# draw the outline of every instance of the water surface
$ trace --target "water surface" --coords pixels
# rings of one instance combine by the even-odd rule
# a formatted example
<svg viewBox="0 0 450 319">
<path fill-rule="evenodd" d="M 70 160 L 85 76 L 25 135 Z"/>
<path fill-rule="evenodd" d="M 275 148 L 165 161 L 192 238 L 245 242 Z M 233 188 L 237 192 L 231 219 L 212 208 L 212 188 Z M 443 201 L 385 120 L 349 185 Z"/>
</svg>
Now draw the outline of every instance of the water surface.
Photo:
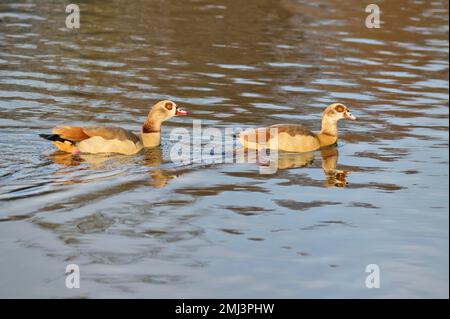
<svg viewBox="0 0 450 319">
<path fill-rule="evenodd" d="M 345 297 L 448 297 L 449 268 L 448 177 L 449 54 L 448 1 L 379 1 L 383 21 L 381 29 L 366 29 L 363 1 L 250 0 L 242 1 L 78 1 L 81 11 L 81 29 L 65 29 L 65 6 L 56 0 L 32 0 L 25 2 L 2 1 L 0 5 L 0 227 L 0 297 L 192 297 L 274 297 L 278 298 Z M 339 147 L 307 155 L 283 155 L 277 173 L 263 176 L 255 164 L 233 164 L 171 163 L 169 130 L 179 127 L 192 131 L 192 120 L 201 120 L 204 128 L 256 127 L 278 123 L 301 123 L 314 130 L 319 129 L 321 112 L 327 104 L 338 101 L 348 105 L 359 121 L 340 123 Z M 152 103 L 168 97 L 192 112 L 190 117 L 171 120 L 164 127 L 161 148 L 143 151 L 135 156 L 72 156 L 59 153 L 38 135 L 61 123 L 117 125 L 138 131 Z M 81 289 L 65 289 L 65 266 L 73 262 L 81 267 Z M 377 264 L 381 271 L 381 289 L 366 289 L 366 265 Z"/>
</svg>

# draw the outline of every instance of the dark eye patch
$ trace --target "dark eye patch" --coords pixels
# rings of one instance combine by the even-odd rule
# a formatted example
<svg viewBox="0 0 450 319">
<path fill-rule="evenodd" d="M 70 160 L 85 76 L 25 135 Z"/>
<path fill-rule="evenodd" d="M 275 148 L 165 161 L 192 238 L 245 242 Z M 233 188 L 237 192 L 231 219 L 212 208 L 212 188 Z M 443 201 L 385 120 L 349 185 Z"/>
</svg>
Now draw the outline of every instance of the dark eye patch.
<svg viewBox="0 0 450 319">
<path fill-rule="evenodd" d="M 335 109 L 337 112 L 341 113 L 345 111 L 345 106 L 344 106 L 340 104 L 336 106 Z"/>
<path fill-rule="evenodd" d="M 166 102 L 165 105 L 164 105 L 167 110 L 172 110 L 173 106 L 173 103 L 169 102 Z"/>
</svg>

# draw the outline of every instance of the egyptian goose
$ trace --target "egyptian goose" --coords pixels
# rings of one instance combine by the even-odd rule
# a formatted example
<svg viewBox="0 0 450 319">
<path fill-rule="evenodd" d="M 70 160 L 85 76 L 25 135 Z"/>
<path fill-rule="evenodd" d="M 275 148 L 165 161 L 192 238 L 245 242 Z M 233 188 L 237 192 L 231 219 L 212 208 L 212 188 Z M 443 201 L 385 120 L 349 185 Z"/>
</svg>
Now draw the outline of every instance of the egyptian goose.
<svg viewBox="0 0 450 319">
<path fill-rule="evenodd" d="M 174 102 L 168 100 L 164 100 L 155 104 L 151 109 L 141 129 L 140 136 L 122 128 L 109 126 L 87 126 L 83 127 L 77 126 L 62 126 L 53 128 L 52 134 L 40 134 L 40 136 L 50 141 L 59 149 L 66 152 L 75 154 L 82 153 L 116 153 L 128 155 L 137 153 L 143 148 L 155 147 L 160 145 L 160 129 L 163 122 L 175 116 L 187 115 L 187 112 L 179 108 Z"/>
<path fill-rule="evenodd" d="M 356 117 L 351 114 L 346 106 L 340 103 L 333 103 L 327 107 L 323 113 L 322 120 L 322 127 L 320 133 L 314 133 L 301 125 L 285 124 L 279 124 L 264 128 L 260 128 L 247 130 L 241 133 L 239 138 L 244 148 L 260 150 L 261 148 L 281 150 L 291 152 L 307 152 L 314 151 L 327 146 L 335 144 L 338 138 L 337 127 L 337 122 L 341 119 L 356 120 Z"/>
</svg>

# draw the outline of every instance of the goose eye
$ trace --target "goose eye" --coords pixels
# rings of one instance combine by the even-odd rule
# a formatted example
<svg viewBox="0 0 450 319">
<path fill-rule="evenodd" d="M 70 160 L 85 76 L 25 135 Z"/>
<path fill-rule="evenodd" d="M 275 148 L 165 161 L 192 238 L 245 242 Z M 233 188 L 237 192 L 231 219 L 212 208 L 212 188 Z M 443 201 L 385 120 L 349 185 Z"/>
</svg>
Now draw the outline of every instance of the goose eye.
<svg viewBox="0 0 450 319">
<path fill-rule="evenodd" d="M 173 106 L 173 103 L 169 102 L 166 102 L 165 105 L 164 105 L 167 110 L 172 110 Z"/>
</svg>

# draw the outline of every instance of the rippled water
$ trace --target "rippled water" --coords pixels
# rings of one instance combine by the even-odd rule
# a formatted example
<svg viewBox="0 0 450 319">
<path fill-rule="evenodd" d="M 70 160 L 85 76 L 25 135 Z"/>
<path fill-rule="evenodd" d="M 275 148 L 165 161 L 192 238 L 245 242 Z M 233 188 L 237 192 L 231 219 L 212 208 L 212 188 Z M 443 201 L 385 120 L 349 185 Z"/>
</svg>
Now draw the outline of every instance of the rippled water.
<svg viewBox="0 0 450 319">
<path fill-rule="evenodd" d="M 364 1 L 255 0 L 237 1 L 186 0 L 182 1 L 78 1 L 81 11 L 81 29 L 65 29 L 65 6 L 56 0 L 32 0 L 20 3 L 0 2 L 0 239 L 0 297 L 449 297 L 448 154 L 449 76 L 448 1 L 380 1 L 382 28 L 366 29 Z M 231 164 L 171 163 L 169 129 L 181 126 L 192 131 L 192 120 L 202 120 L 203 127 L 229 128 L 262 126 L 278 123 L 300 123 L 318 130 L 323 107 L 338 100 L 349 106 L 359 121 L 340 123 L 339 147 L 310 155 L 284 155 L 275 174 L 261 175 L 256 164 Z M 127 157 L 73 156 L 56 153 L 50 144 L 37 136 L 58 124 L 111 124 L 138 131 L 151 104 L 162 98 L 169 98 L 191 111 L 190 117 L 172 120 L 164 127 L 162 147 Z M 66 264 L 77 263 L 81 270 L 81 289 L 64 288 Z M 367 264 L 378 264 L 381 272 L 381 289 L 366 289 Z"/>
</svg>

